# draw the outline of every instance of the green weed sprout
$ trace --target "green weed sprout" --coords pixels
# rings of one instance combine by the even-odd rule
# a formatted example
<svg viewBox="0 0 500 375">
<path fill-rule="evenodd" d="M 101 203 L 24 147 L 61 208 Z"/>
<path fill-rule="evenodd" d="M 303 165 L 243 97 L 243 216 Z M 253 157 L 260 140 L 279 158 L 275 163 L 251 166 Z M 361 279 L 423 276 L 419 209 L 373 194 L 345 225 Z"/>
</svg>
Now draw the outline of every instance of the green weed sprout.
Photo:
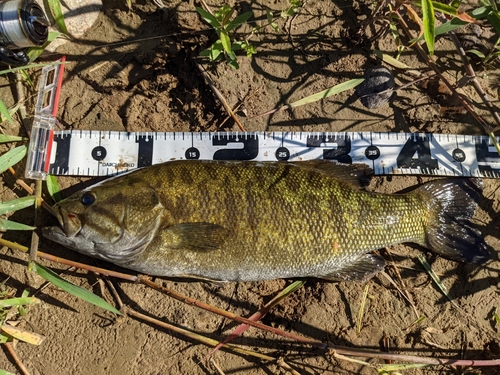
<svg viewBox="0 0 500 375">
<path fill-rule="evenodd" d="M 255 54 L 255 48 L 247 41 L 232 41 L 230 35 L 231 32 L 246 22 L 253 16 L 253 12 L 247 12 L 240 15 L 231 20 L 235 10 L 226 4 L 217 11 L 213 15 L 198 6 L 196 10 L 204 20 L 213 27 L 219 37 L 220 38 L 207 49 L 201 52 L 199 56 L 204 56 L 209 57 L 210 61 L 215 61 L 225 54 L 228 64 L 235 69 L 239 68 L 235 51 L 240 50 L 246 51 L 248 57 Z"/>
</svg>

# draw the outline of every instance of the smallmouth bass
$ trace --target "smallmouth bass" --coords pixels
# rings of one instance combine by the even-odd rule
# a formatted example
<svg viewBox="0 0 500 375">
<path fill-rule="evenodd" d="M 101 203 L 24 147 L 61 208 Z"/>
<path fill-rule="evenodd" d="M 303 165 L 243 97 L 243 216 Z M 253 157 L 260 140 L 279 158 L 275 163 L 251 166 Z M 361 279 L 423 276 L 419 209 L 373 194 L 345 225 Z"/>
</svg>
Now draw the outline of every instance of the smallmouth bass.
<svg viewBox="0 0 500 375">
<path fill-rule="evenodd" d="M 489 257 L 486 243 L 470 221 L 476 210 L 481 188 L 476 181 L 469 179 L 445 179 L 428 182 L 408 194 L 392 195 L 364 191 L 352 184 L 363 172 L 358 167 L 341 165 L 329 161 L 289 162 L 186 161 L 181 160 L 148 167 L 109 179 L 83 190 L 54 205 L 54 210 L 62 227 L 43 228 L 46 237 L 71 249 L 145 274 L 172 277 L 193 277 L 225 281 L 255 281 L 279 278 L 314 277 L 327 279 L 365 281 L 384 268 L 383 258 L 368 253 L 373 250 L 403 242 L 416 243 L 454 260 L 483 264 Z"/>
</svg>

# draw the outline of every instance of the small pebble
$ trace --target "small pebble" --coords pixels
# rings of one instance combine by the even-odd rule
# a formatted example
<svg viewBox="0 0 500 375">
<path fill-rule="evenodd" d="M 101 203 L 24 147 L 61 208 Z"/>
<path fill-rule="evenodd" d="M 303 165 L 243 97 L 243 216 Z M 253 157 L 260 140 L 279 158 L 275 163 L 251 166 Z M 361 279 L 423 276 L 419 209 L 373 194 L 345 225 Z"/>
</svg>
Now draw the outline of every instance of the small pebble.
<svg viewBox="0 0 500 375">
<path fill-rule="evenodd" d="M 365 81 L 356 87 L 356 92 L 359 97 L 362 104 L 366 107 L 370 109 L 378 108 L 386 104 L 392 96 L 394 87 L 395 87 L 394 78 L 391 72 L 386 68 L 382 66 L 376 66 L 366 70 L 364 75 Z"/>
</svg>

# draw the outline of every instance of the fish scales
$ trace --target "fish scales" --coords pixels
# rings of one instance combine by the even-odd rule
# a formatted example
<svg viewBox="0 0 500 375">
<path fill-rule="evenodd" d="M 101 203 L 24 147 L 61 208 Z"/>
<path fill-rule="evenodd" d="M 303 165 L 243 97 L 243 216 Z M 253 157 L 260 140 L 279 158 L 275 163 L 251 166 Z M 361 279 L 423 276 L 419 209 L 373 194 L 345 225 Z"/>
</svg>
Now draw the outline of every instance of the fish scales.
<svg viewBox="0 0 500 375">
<path fill-rule="evenodd" d="M 76 217 L 75 226 L 81 226 L 70 233 L 78 233 L 69 241 L 52 235 L 53 239 L 77 250 L 144 273 L 167 276 L 193 276 L 221 280 L 256 280 L 308 276 L 347 279 L 364 279 L 384 267 L 380 259 L 365 254 L 370 251 L 400 242 L 412 242 L 427 246 L 430 223 L 444 221 L 439 217 L 441 210 L 432 194 L 443 200 L 443 195 L 457 188 L 443 183 L 405 195 L 388 195 L 364 191 L 346 182 L 354 171 L 353 167 L 319 163 L 275 163 L 196 161 L 177 161 L 145 168 L 101 183 L 65 200 L 55 207 L 63 227 L 70 227 L 68 213 Z M 128 255 L 126 239 L 135 243 Z M 92 203 L 85 207 L 83 197 L 92 197 Z M 97 232 L 99 238 L 90 239 Z M 105 241 L 114 242 L 107 247 Z"/>
</svg>

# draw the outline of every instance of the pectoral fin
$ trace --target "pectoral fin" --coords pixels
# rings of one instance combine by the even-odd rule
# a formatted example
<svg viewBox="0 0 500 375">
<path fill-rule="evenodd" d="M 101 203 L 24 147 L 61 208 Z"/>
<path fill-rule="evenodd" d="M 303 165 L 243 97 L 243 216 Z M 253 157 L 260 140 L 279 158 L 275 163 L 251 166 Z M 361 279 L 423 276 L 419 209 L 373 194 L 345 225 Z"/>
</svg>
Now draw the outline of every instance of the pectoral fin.
<svg viewBox="0 0 500 375">
<path fill-rule="evenodd" d="M 230 231 L 222 226 L 215 224 L 199 222 L 194 223 L 184 223 L 171 226 L 164 229 L 161 234 L 163 241 L 168 244 L 168 248 L 179 249 L 186 249 L 198 251 L 209 251 L 221 248 L 229 236 Z"/>
<path fill-rule="evenodd" d="M 336 271 L 329 274 L 318 276 L 318 277 L 333 281 L 350 281 L 365 282 L 384 269 L 385 264 L 385 260 L 381 257 L 369 254 L 365 254 L 354 262 Z"/>
</svg>

